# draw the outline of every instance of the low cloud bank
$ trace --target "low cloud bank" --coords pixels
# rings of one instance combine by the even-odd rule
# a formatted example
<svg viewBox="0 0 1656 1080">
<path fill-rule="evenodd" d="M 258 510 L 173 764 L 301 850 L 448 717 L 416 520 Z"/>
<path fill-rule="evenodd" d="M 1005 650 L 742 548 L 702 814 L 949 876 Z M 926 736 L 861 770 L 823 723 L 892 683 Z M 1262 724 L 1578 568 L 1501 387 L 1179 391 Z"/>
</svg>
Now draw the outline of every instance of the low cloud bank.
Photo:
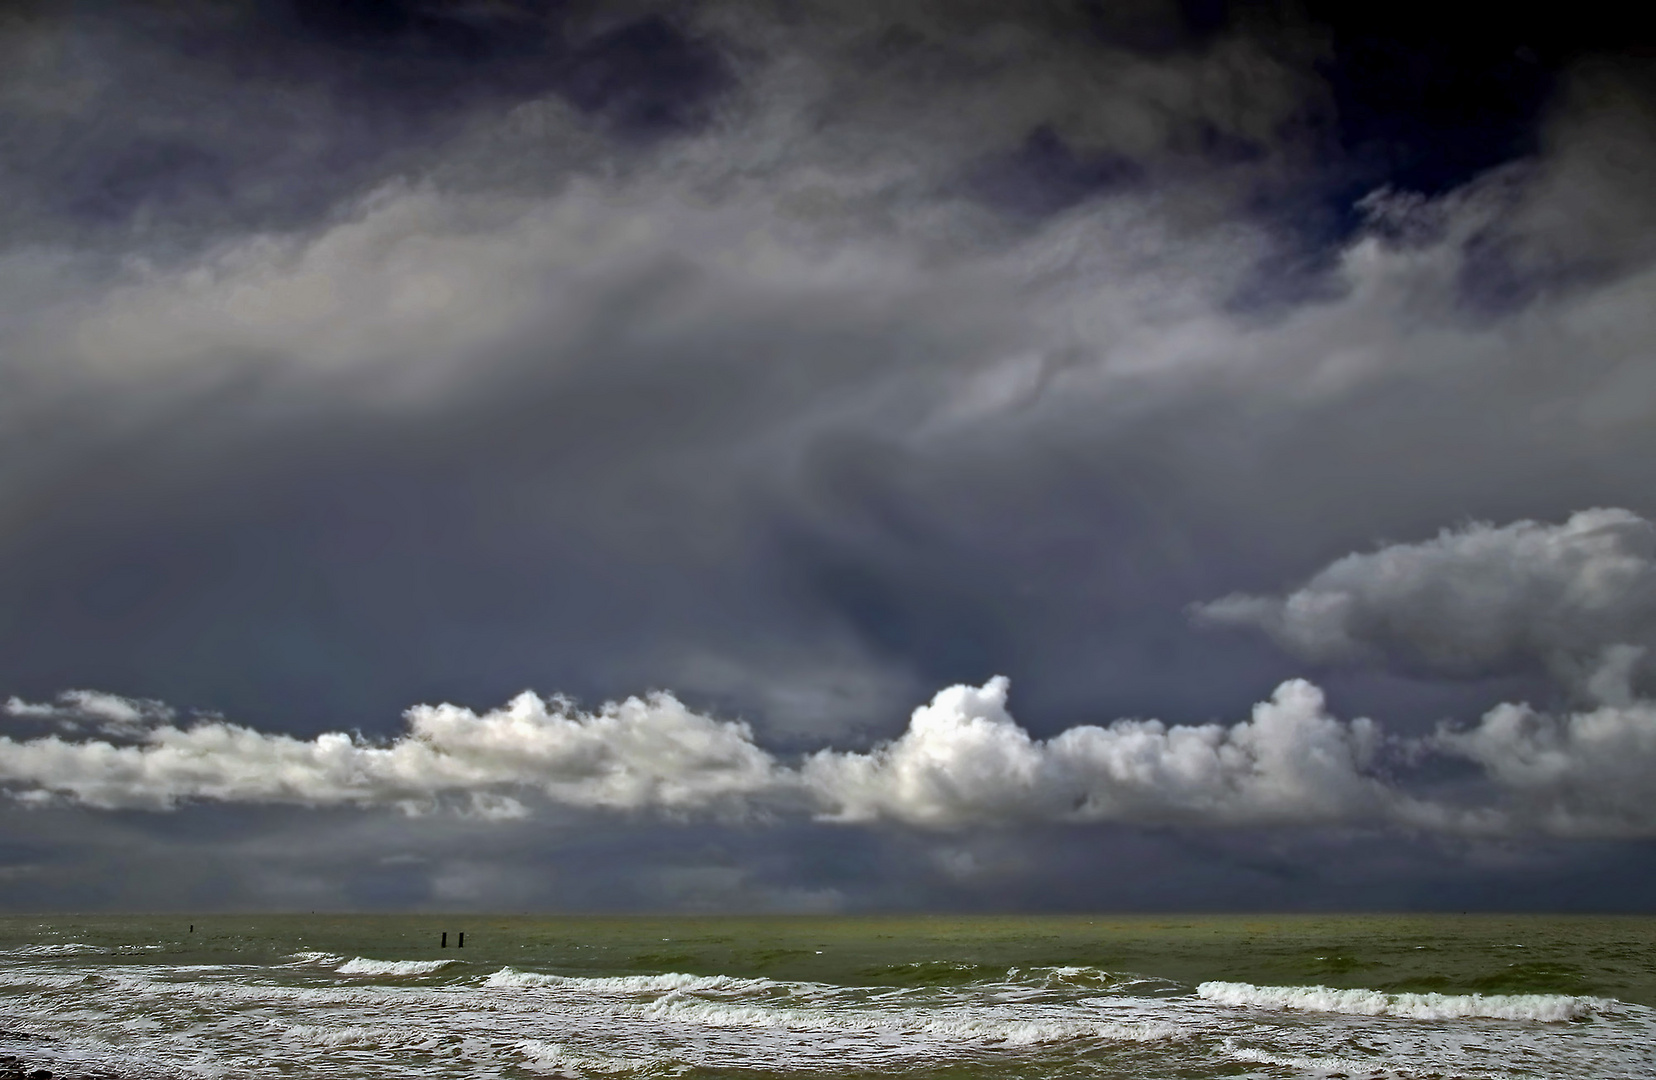
<svg viewBox="0 0 1656 1080">
<path fill-rule="evenodd" d="M 1320 689 L 1302 679 L 1285 682 L 1241 723 L 1186 726 L 1134 719 L 1074 727 L 1046 741 L 1032 737 L 1006 710 L 1008 682 L 998 677 L 981 687 L 950 686 L 916 711 L 903 735 L 866 752 L 823 750 L 790 764 L 757 744 L 748 725 L 701 715 L 666 693 L 614 703 L 590 713 L 528 693 L 482 715 L 451 704 L 409 709 L 407 733 L 385 744 L 337 731 L 305 740 L 208 719 L 184 727 L 162 719 L 130 738 L 0 738 L 0 783 L 18 801 L 112 809 L 168 810 L 192 802 L 388 807 L 416 813 L 447 809 L 482 818 L 524 818 L 545 807 L 689 817 L 767 819 L 796 814 L 847 824 L 897 823 L 931 829 L 1040 823 L 1123 822 L 1197 827 L 1280 826 L 1386 827 L 1464 833 L 1620 837 L 1656 835 L 1656 807 L 1643 794 L 1656 766 L 1656 705 L 1646 702 L 1557 716 L 1505 703 L 1465 730 L 1447 727 L 1424 739 L 1391 738 L 1370 720 L 1330 716 Z M 1422 793 L 1411 781 L 1410 764 L 1449 756 L 1477 766 L 1479 778 L 1450 795 Z M 27 715 L 32 706 L 13 701 L 6 711 Z"/>
<path fill-rule="evenodd" d="M 529 812 L 521 799 L 532 795 L 570 808 L 675 813 L 732 808 L 774 787 L 777 769 L 772 757 L 753 743 L 749 727 L 693 713 L 669 694 L 629 699 L 587 715 L 575 711 L 565 701 L 526 693 L 483 715 L 452 705 L 418 706 L 406 712 L 407 734 L 384 745 L 336 731 L 307 740 L 260 731 L 214 719 L 183 727 L 161 718 L 128 745 L 99 739 L 69 740 L 55 735 L 24 741 L 0 738 L 0 779 L 25 801 L 65 800 L 104 809 L 168 809 L 195 800 L 316 806 L 396 806 L 413 812 L 449 803 L 486 817 L 522 817 Z M 5 711 L 32 717 L 44 708 L 12 700 Z M 80 699 L 66 694 L 57 708 Z"/>
<path fill-rule="evenodd" d="M 1645 790 L 1656 771 L 1656 702 L 1636 694 L 1656 607 L 1656 529 L 1629 510 L 1579 512 L 1561 524 L 1476 525 L 1338 560 L 1287 597 L 1234 596 L 1197 608 L 1199 619 L 1258 627 L 1298 656 L 1418 664 L 1453 674 L 1488 672 L 1527 659 L 1545 664 L 1591 703 L 1555 714 L 1517 703 L 1498 704 L 1469 727 L 1445 723 L 1426 737 L 1390 736 L 1368 718 L 1336 718 L 1315 684 L 1289 679 L 1237 724 L 1170 725 L 1149 718 L 1076 726 L 1045 740 L 1033 737 L 1008 711 L 1009 680 L 947 687 L 914 712 L 903 734 L 863 752 L 825 749 L 787 761 L 757 743 L 748 724 L 704 715 L 664 692 L 580 711 L 568 699 L 524 693 L 484 714 L 452 704 L 413 706 L 403 736 L 385 742 L 333 731 L 308 740 L 250 729 L 207 714 L 185 723 L 164 703 L 77 689 L 48 704 L 10 699 L 0 710 L 24 724 L 52 724 L 56 732 L 32 738 L 0 737 L 0 785 L 18 801 L 164 811 L 192 801 L 453 810 L 485 818 L 525 817 L 542 808 L 752 819 L 798 814 L 846 824 L 895 823 L 933 829 L 1036 823 L 1122 822 L 1192 826 L 1354 826 L 1473 833 L 1608 837 L 1656 836 L 1656 806 Z M 1436 759 L 1471 765 L 1471 777 L 1446 782 Z"/>
</svg>

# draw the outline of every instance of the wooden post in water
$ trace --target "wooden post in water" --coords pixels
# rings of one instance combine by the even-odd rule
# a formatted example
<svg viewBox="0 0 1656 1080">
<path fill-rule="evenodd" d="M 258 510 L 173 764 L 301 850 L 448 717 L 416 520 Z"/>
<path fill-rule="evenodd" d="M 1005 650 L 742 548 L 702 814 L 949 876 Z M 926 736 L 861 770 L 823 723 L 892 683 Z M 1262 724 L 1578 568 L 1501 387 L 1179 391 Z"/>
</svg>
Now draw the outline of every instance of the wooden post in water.
<svg viewBox="0 0 1656 1080">
<path fill-rule="evenodd" d="M 459 932 L 458 937 L 458 943 L 457 947 L 464 948 L 464 932 Z"/>
<path fill-rule="evenodd" d="M 447 942 L 447 931 L 441 933 L 441 947 L 446 948 L 448 943 Z"/>
</svg>

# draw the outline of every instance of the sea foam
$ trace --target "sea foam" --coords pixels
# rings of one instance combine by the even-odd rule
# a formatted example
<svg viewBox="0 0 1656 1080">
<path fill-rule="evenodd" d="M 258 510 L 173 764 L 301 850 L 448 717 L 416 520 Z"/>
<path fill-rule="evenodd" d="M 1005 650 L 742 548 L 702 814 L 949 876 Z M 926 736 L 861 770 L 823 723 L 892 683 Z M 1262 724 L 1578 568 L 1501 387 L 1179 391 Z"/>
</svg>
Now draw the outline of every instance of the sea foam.
<svg viewBox="0 0 1656 1080">
<path fill-rule="evenodd" d="M 328 1047 L 373 1046 L 382 1045 L 386 1040 L 386 1029 L 355 1025 L 339 1027 L 304 1024 L 291 1024 L 282 1032 L 285 1037 L 313 1045 Z"/>
<path fill-rule="evenodd" d="M 1615 1001 L 1602 998 L 1544 994 L 1522 995 L 1451 995 L 1435 993 L 1389 993 L 1366 989 L 1338 989 L 1319 986 L 1258 986 L 1246 983 L 1206 982 L 1197 987 L 1199 997 L 1219 1004 L 1426 1020 L 1477 1018 L 1554 1022 L 1571 1020 L 1614 1009 Z"/>
<path fill-rule="evenodd" d="M 445 959 L 435 960 L 407 960 L 389 961 L 356 957 L 344 963 L 336 969 L 338 973 L 349 975 L 406 976 L 429 974 L 458 961 Z"/>
<path fill-rule="evenodd" d="M 495 989 L 550 988 L 577 990 L 595 993 L 632 995 L 650 993 L 710 993 L 727 995 L 770 994 L 787 991 L 791 985 L 764 978 L 745 978 L 725 975 L 703 976 L 679 973 L 601 977 L 564 976 L 523 971 L 509 967 L 505 967 L 490 975 L 483 985 Z"/>
<path fill-rule="evenodd" d="M 79 956 L 106 953 L 107 949 L 97 946 L 76 942 L 47 944 L 31 944 L 0 951 L 0 955 L 11 957 Z"/>
<path fill-rule="evenodd" d="M 643 1010 L 639 1015 L 683 1027 L 771 1029 L 795 1033 L 832 1033 L 908 1043 L 917 1039 L 944 1045 L 971 1043 L 983 1045 L 1020 1046 L 1082 1040 L 1102 1040 L 1120 1042 L 1153 1042 L 1182 1036 L 1186 1032 L 1176 1024 L 1129 1020 L 1124 1022 L 1087 1014 L 1069 1017 L 1011 1015 L 968 1008 L 941 1009 L 904 1008 L 867 1011 L 858 1009 L 784 1008 L 760 1005 L 724 1004 L 669 994 Z"/>
<path fill-rule="evenodd" d="M 671 1057 L 634 1059 L 592 1052 L 580 1053 L 561 1043 L 547 1040 L 526 1040 L 517 1044 L 515 1048 L 524 1058 L 524 1064 L 532 1071 L 564 1076 L 596 1073 L 601 1075 L 645 1071 L 655 1072 L 668 1071 L 677 1063 Z"/>
<path fill-rule="evenodd" d="M 310 965 L 332 967 L 346 961 L 344 956 L 326 952 L 316 951 L 302 951 L 287 955 L 284 959 L 292 966 Z"/>
</svg>

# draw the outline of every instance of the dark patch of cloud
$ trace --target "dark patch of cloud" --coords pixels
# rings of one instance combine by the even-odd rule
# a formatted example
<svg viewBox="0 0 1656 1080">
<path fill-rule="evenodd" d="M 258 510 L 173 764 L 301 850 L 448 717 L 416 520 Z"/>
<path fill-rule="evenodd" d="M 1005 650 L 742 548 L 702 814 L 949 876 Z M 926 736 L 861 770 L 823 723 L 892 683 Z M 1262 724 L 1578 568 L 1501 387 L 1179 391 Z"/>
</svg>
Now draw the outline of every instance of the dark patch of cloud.
<svg viewBox="0 0 1656 1080">
<path fill-rule="evenodd" d="M 47 243 L 67 230 L 140 231 L 190 248 L 230 230 L 285 229 L 312 223 L 338 203 L 391 178 L 431 169 L 445 143 L 461 136 L 477 118 L 545 98 L 562 99 L 616 131 L 647 140 L 703 124 L 731 80 L 719 50 L 662 15 L 645 13 L 620 26 L 589 28 L 562 5 L 533 2 L 484 4 L 397 2 L 312 3 L 307 0 L 227 5 L 192 0 L 178 5 L 141 4 L 89 9 L 72 18 L 44 10 L 14 31 L 9 93 L 0 94 L 0 140 L 18 151 L 4 175 L 13 206 L 6 217 L 15 236 Z"/>
<path fill-rule="evenodd" d="M 548 0 L 497 0 L 487 3 L 456 3 L 427 0 L 350 0 L 336 4 L 317 0 L 262 0 L 243 9 L 231 34 L 199 17 L 177 19 L 174 32 L 198 45 L 203 57 L 278 85 L 307 77 L 329 87 L 337 108 L 369 117 L 382 124 L 430 123 L 479 106 L 506 106 L 568 87 L 578 55 L 571 38 L 581 32 L 579 6 Z M 405 128 L 398 136 L 418 138 L 418 134 Z"/>
<path fill-rule="evenodd" d="M 1141 181 L 1142 169 L 1128 157 L 1106 151 L 1090 155 L 1079 154 L 1048 126 L 1036 128 L 1015 151 L 983 164 L 968 186 L 977 194 L 1001 210 L 1041 218 L 1067 209 L 1092 196 Z"/>
<path fill-rule="evenodd" d="M 1507 315 L 1522 309 L 1537 298 L 1546 286 L 1545 277 L 1524 266 L 1518 242 L 1509 237 L 1495 236 L 1486 233 L 1472 236 L 1463 247 L 1464 255 L 1457 282 L 1460 298 L 1471 310 L 1491 316 Z"/>
<path fill-rule="evenodd" d="M 1199 48 L 1232 27 L 1235 16 L 1227 0 L 1179 0 L 1175 3 L 1157 4 L 1116 4 L 1101 0 L 1084 0 L 1076 6 L 1083 15 L 1087 29 L 1101 42 L 1150 55 L 1164 55 L 1175 51 Z"/>
<path fill-rule="evenodd" d="M 581 110 L 602 115 L 627 135 L 651 135 L 691 128 L 707 121 L 711 104 L 733 79 L 719 53 L 709 43 L 691 38 L 658 14 L 604 32 L 580 44 L 569 59 L 567 75 L 560 80 L 560 92 Z"/>
<path fill-rule="evenodd" d="M 224 162 L 207 149 L 177 140 L 139 140 L 106 156 L 90 156 L 78 170 L 65 177 L 67 210 L 74 215 L 102 221 L 125 221 L 140 207 L 159 208 L 161 212 L 178 203 L 227 198 L 229 182 Z"/>
</svg>

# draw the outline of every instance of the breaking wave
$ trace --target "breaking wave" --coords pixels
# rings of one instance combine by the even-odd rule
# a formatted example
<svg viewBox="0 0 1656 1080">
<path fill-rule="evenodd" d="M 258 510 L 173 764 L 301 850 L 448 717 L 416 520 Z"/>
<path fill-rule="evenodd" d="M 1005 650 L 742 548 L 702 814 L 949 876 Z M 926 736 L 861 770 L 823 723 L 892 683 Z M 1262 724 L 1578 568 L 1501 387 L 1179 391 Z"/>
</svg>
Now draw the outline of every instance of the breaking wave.
<svg viewBox="0 0 1656 1080">
<path fill-rule="evenodd" d="M 918 1039 L 933 1043 L 1016 1047 L 1082 1040 L 1143 1043 L 1175 1038 L 1182 1033 L 1177 1025 L 1158 1022 L 1120 1021 L 1091 1016 L 1021 1016 L 987 1012 L 970 1007 L 909 1004 L 913 990 L 899 990 L 877 996 L 883 1006 L 869 1009 L 868 989 L 717 975 L 701 976 L 679 973 L 602 977 L 583 977 L 536 973 L 505 967 L 491 974 L 482 985 L 495 989 L 545 989 L 576 992 L 593 1009 L 687 1029 L 737 1029 L 874 1038 L 878 1041 Z M 538 1053 L 543 1061 L 566 1055 L 568 1048 L 546 1043 Z M 1083 969 L 1064 969 L 1072 975 Z"/>
<path fill-rule="evenodd" d="M 628 1073 L 644 1071 L 660 1072 L 673 1063 L 670 1059 L 632 1059 L 594 1052 L 579 1052 L 561 1043 L 544 1040 L 526 1040 L 516 1045 L 517 1052 L 522 1055 L 525 1065 L 533 1071 L 566 1076 L 577 1075 Z"/>
<path fill-rule="evenodd" d="M 1239 1061 L 1278 1066 L 1295 1070 L 1299 1075 L 1326 1077 L 1359 1074 L 1370 1062 L 1327 1055 L 1277 1053 L 1257 1047 L 1243 1046 L 1234 1039 L 1226 1039 L 1224 1044 L 1227 1055 Z"/>
<path fill-rule="evenodd" d="M 38 957 L 92 955 L 105 953 L 109 950 L 93 945 L 76 942 L 49 944 L 31 944 L 5 950 L 0 955 L 11 957 Z"/>
<path fill-rule="evenodd" d="M 445 959 L 437 960 L 409 960 L 389 961 L 355 957 L 336 968 L 338 973 L 348 975 L 405 976 L 430 974 L 459 961 Z"/>
<path fill-rule="evenodd" d="M 1477 1018 L 1553 1022 L 1579 1019 L 1595 1013 L 1613 1011 L 1616 1003 L 1607 998 L 1544 994 L 1504 995 L 1417 993 L 1389 993 L 1366 989 L 1338 989 L 1319 986 L 1257 986 L 1249 983 L 1205 982 L 1198 987 L 1199 997 L 1219 1004 L 1427 1020 Z"/>
<path fill-rule="evenodd" d="M 290 1024 L 284 1032 L 284 1036 L 313 1045 L 328 1047 L 376 1046 L 384 1043 L 384 1030 L 358 1025 L 331 1027 L 320 1025 Z"/>
<path fill-rule="evenodd" d="M 1153 991 L 1172 992 L 1178 990 L 1178 984 L 1161 978 L 1088 966 L 1037 966 L 1026 968 L 1011 967 L 1006 974 L 1007 982 L 1015 986 L 1044 990 L 1075 991 L 1094 991 L 1112 993 L 1132 992 L 1140 994 Z"/>
<path fill-rule="evenodd" d="M 970 1009 L 938 1010 L 918 1008 L 871 1011 L 857 1010 L 787 1009 L 754 1005 L 728 1005 L 669 994 L 647 1008 L 646 1015 L 655 1020 L 702 1027 L 775 1029 L 796 1033 L 820 1033 L 917 1038 L 947 1044 L 970 1043 L 1011 1047 L 1083 1040 L 1101 1040 L 1115 1042 L 1152 1042 L 1178 1037 L 1182 1032 L 1178 1025 L 1158 1022 L 1123 1022 L 1084 1017 L 1069 1018 L 1000 1016 Z"/>
<path fill-rule="evenodd" d="M 483 985 L 495 989 L 554 988 L 609 994 L 637 995 L 668 992 L 731 995 L 770 995 L 786 993 L 795 985 L 764 978 L 745 978 L 725 975 L 703 976 L 679 973 L 601 977 L 564 976 L 523 971 L 509 967 L 505 967 L 490 975 Z"/>
</svg>

